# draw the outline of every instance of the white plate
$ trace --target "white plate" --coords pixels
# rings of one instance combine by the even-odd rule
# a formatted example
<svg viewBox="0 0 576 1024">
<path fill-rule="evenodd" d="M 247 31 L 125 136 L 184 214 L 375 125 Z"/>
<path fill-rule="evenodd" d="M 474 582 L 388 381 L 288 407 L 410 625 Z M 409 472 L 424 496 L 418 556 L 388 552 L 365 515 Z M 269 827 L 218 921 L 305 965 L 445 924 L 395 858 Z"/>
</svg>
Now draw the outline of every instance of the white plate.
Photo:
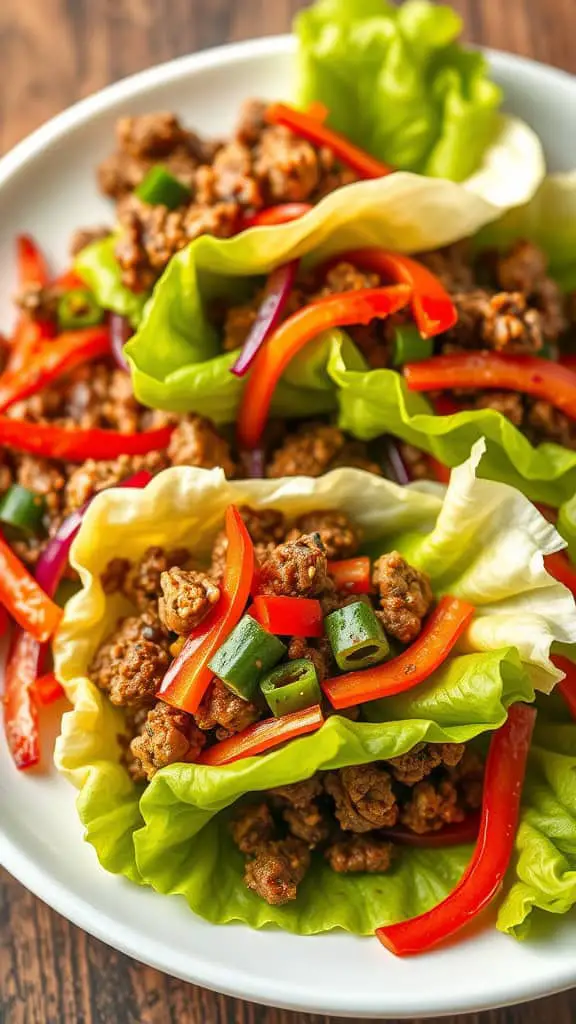
<svg viewBox="0 0 576 1024">
<path fill-rule="evenodd" d="M 93 850 L 82 842 L 82 830 L 74 812 L 74 791 L 49 768 L 22 774 L 15 771 L 0 740 L 0 862 L 26 886 L 70 920 L 121 951 L 173 975 L 239 997 L 298 1010 L 341 1015 L 410 1017 L 473 1011 L 544 995 L 576 984 L 576 920 L 559 919 L 551 937 L 538 943 L 519 944 L 488 927 L 452 946 L 415 960 L 400 961 L 387 954 L 376 941 L 337 933 L 304 939 L 274 931 L 255 932 L 241 926 L 214 927 L 193 916 L 182 899 L 163 897 L 106 874 L 98 866 Z M 163 65 L 126 80 L 77 105 L 43 127 L 0 161 L 0 326 L 6 327 L 12 314 L 10 300 L 14 287 L 13 237 L 24 229 L 36 236 L 59 268 L 65 266 L 68 239 L 73 228 L 112 220 L 109 204 L 96 195 L 93 167 L 111 150 L 114 120 L 119 114 L 164 108 L 177 111 L 202 132 L 218 134 L 232 126 L 241 99 L 248 96 L 290 96 L 293 44 L 288 36 L 225 47 Z M 508 109 L 531 122 L 545 143 L 551 169 L 564 171 L 576 165 L 576 78 L 516 57 L 495 53 L 491 55 L 495 75 L 505 89 Z"/>
</svg>

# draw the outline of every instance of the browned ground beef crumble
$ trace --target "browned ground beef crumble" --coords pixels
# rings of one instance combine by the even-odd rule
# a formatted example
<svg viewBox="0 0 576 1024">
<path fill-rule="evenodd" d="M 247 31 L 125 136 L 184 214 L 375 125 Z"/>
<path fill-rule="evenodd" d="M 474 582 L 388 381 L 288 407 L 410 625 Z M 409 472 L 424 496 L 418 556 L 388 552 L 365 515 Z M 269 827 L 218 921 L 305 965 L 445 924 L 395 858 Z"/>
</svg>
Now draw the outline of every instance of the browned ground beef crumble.
<svg viewBox="0 0 576 1024">
<path fill-rule="evenodd" d="M 417 834 L 439 830 L 443 825 L 461 821 L 480 801 L 483 762 L 461 744 L 420 744 L 409 753 L 381 762 L 320 773 L 302 782 L 277 788 L 237 807 L 231 826 L 232 838 L 246 859 L 245 884 L 270 903 L 280 904 L 294 898 L 316 850 L 336 872 L 387 871 L 396 852 L 391 837 L 380 830 L 401 826 Z M 271 713 L 262 706 L 240 698 L 217 679 L 212 682 L 194 716 L 164 704 L 154 696 L 183 636 L 206 618 L 217 599 L 226 551 L 225 538 L 221 532 L 215 537 L 208 570 L 194 563 L 188 551 L 150 547 L 135 565 L 116 558 L 104 573 L 107 588 L 123 592 L 134 605 L 135 614 L 120 621 L 115 631 L 99 647 L 90 666 L 90 676 L 115 705 L 126 707 L 126 732 L 120 739 L 123 762 L 134 781 L 146 782 L 161 768 L 176 762 L 194 762 L 205 746 L 234 735 Z M 295 597 L 317 596 L 330 611 L 358 598 L 338 591 L 328 571 L 328 558 L 355 556 L 362 541 L 361 533 L 345 514 L 319 509 L 290 522 L 277 510 L 258 511 L 245 506 L 240 510 L 258 554 L 258 592 Z M 374 562 L 372 602 L 389 633 L 406 645 L 417 637 L 433 602 L 429 579 L 392 551 Z M 328 639 L 286 638 L 287 658 L 312 660 L 320 680 L 337 671 Z"/>
</svg>

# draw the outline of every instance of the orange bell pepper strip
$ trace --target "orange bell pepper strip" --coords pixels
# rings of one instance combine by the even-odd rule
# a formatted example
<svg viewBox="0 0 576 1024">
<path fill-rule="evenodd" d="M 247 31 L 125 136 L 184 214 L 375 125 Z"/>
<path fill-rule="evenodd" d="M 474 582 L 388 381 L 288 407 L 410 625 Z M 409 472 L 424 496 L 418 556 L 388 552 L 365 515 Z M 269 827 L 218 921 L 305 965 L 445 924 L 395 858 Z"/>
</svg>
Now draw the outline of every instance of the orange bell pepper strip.
<svg viewBox="0 0 576 1024">
<path fill-rule="evenodd" d="M 527 760 L 537 711 L 525 704 L 516 704 L 509 709 L 507 721 L 492 737 L 486 765 L 479 833 L 473 856 L 461 880 L 447 898 L 431 910 L 407 921 L 377 929 L 376 935 L 382 944 L 397 956 L 415 955 L 428 950 L 463 928 L 487 907 L 501 888 L 512 855 L 517 828 Z"/>
<path fill-rule="evenodd" d="M 414 318 L 421 335 L 426 339 L 446 331 L 456 324 L 458 317 L 456 308 L 450 296 L 438 278 L 426 266 L 403 254 L 372 248 L 367 248 L 340 254 L 337 258 L 351 263 L 359 269 L 380 274 L 384 281 L 407 285 L 412 289 L 411 307 Z"/>
<path fill-rule="evenodd" d="M 238 416 L 238 436 L 241 446 L 249 449 L 257 446 L 264 428 L 275 388 L 284 370 L 295 355 L 310 341 L 324 331 L 332 328 L 356 324 L 365 324 L 376 318 L 384 318 L 406 305 L 410 298 L 410 290 L 405 284 L 388 287 L 358 290 L 327 296 L 302 308 L 288 318 L 277 328 L 260 349 L 253 362 L 250 376 L 245 387 Z"/>
<path fill-rule="evenodd" d="M 19 285 L 22 288 L 33 286 L 43 287 L 49 282 L 49 273 L 46 261 L 38 245 L 30 235 L 22 234 L 16 238 L 18 275 Z"/>
<path fill-rule="evenodd" d="M 254 214 L 243 219 L 241 230 L 253 227 L 266 226 L 275 226 L 293 221 L 302 217 L 312 209 L 312 205 L 308 203 L 297 202 L 274 205 L 263 209 Z"/>
<path fill-rule="evenodd" d="M 49 672 L 35 679 L 32 685 L 31 690 L 33 696 L 42 706 L 47 706 L 61 699 L 65 696 L 65 691 L 53 672 Z"/>
<path fill-rule="evenodd" d="M 551 660 L 556 667 L 565 673 L 565 678 L 557 684 L 557 688 L 561 695 L 568 709 L 573 720 L 576 721 L 576 665 L 568 657 L 561 655 L 552 655 Z"/>
<path fill-rule="evenodd" d="M 321 685 L 325 695 L 335 709 L 343 709 L 369 701 L 394 695 L 411 689 L 428 678 L 445 660 L 468 625 L 475 612 L 474 607 L 466 602 L 451 596 L 444 596 L 440 600 L 416 641 L 402 653 L 389 661 L 369 668 L 359 670 L 325 680 Z"/>
<path fill-rule="evenodd" d="M 50 423 L 31 423 L 0 415 L 0 444 L 44 458 L 53 458 L 73 462 L 81 462 L 87 459 L 114 459 L 121 455 L 144 455 L 150 452 L 164 449 L 168 446 L 174 427 L 167 426 L 136 433 L 126 433 L 100 428 L 68 428 L 56 426 Z"/>
<path fill-rule="evenodd" d="M 25 769 L 36 765 L 40 758 L 40 749 L 38 723 L 38 709 L 32 694 L 32 687 L 38 675 L 40 662 L 44 649 L 28 632 L 18 631 L 9 654 L 5 671 L 3 704 L 4 708 L 4 729 L 9 749 L 17 769 Z"/>
<path fill-rule="evenodd" d="M 70 370 L 86 362 L 108 354 L 110 347 L 110 339 L 108 326 L 104 325 L 65 333 L 39 348 L 34 360 L 16 370 L 7 370 L 0 377 L 0 411 L 5 410 L 11 404 L 39 391 Z"/>
<path fill-rule="evenodd" d="M 516 391 L 545 400 L 571 418 L 576 420 L 576 372 L 551 361 L 533 356 L 505 355 L 494 352 L 477 351 L 442 355 L 404 366 L 404 375 L 411 390 L 420 392 L 459 389 L 499 389 Z"/>
<path fill-rule="evenodd" d="M 33 320 L 24 312 L 19 319 L 11 343 L 10 353 L 5 369 L 11 371 L 20 369 L 26 365 L 46 338 L 55 335 L 52 324 Z M 41 251 L 33 239 L 27 235 L 21 235 L 16 238 L 18 276 L 19 288 L 23 291 L 31 287 L 45 287 L 49 280 L 48 267 Z"/>
<path fill-rule="evenodd" d="M 299 136 L 316 146 L 330 148 L 338 160 L 352 169 L 363 179 L 377 179 L 392 173 L 393 168 L 378 160 L 352 143 L 339 133 L 329 128 L 313 114 L 305 113 L 282 103 L 273 103 L 267 109 L 265 117 L 269 124 L 283 125 Z"/>
<path fill-rule="evenodd" d="M 198 763 L 209 766 L 219 766 L 262 753 L 287 741 L 318 730 L 325 721 L 319 704 L 314 706 L 277 718 L 268 719 L 255 723 L 239 733 L 217 743 L 203 751 L 198 759 Z"/>
<path fill-rule="evenodd" d="M 203 696 L 213 677 L 208 662 L 241 618 L 249 597 L 255 568 L 255 560 L 253 544 L 243 521 L 236 507 L 232 505 L 227 508 L 225 519 L 225 529 L 228 542 L 225 571 L 219 600 L 207 617 L 190 635 L 164 677 L 158 695 L 166 703 L 190 713 L 197 711 Z"/>
<path fill-rule="evenodd" d="M 62 609 L 57 606 L 38 584 L 0 533 L 0 602 L 17 623 L 37 640 L 41 642 L 47 641 L 56 630 L 62 615 Z"/>
</svg>

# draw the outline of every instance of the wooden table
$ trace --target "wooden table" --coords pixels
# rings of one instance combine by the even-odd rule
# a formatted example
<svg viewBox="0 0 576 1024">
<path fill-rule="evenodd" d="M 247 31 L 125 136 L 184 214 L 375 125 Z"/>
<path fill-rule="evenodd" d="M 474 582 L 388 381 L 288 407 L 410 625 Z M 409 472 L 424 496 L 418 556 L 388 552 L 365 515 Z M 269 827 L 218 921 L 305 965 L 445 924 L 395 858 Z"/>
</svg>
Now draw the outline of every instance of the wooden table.
<svg viewBox="0 0 576 1024">
<path fill-rule="evenodd" d="M 288 30 L 292 14 L 305 4 L 299 0 L 0 0 L 0 153 L 67 105 L 116 79 L 167 59 L 228 41 Z M 169 978 L 120 955 L 73 927 L 4 873 L 0 872 L 0 1024 L 221 1024 L 296 1024 L 297 1020 L 311 1024 L 321 1018 L 270 1010 L 213 994 Z M 452 0 L 466 19 L 468 37 L 476 42 L 528 55 L 576 73 L 576 33 L 574 29 L 574 0 Z M 527 1006 L 467 1017 L 447 1018 L 448 1024 L 466 1020 L 480 1024 L 572 1024 L 576 1018 L 576 991 Z"/>
</svg>

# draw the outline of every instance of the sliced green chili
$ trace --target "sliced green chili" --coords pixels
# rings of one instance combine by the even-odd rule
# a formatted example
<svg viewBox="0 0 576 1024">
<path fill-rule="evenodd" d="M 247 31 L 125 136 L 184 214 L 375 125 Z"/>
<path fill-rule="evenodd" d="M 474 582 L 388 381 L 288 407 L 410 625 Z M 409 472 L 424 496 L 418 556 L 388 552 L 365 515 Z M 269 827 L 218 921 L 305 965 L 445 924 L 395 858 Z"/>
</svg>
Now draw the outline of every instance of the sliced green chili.
<svg viewBox="0 0 576 1024">
<path fill-rule="evenodd" d="M 140 184 L 135 190 L 136 195 L 144 202 L 151 205 L 163 205 L 170 209 L 174 209 L 190 200 L 191 196 L 190 190 L 161 165 L 156 165 L 150 169 Z"/>
<path fill-rule="evenodd" d="M 340 669 L 348 671 L 379 663 L 390 656 L 390 648 L 383 629 L 372 608 L 367 602 L 357 601 L 333 612 L 325 618 L 325 629 L 336 661 Z"/>
<path fill-rule="evenodd" d="M 303 658 L 291 661 L 279 666 L 269 673 L 260 683 L 260 690 L 274 716 L 280 717 L 321 703 L 322 696 L 314 664 L 308 659 Z"/>
<path fill-rule="evenodd" d="M 254 697 L 259 681 L 264 673 L 268 672 L 286 653 L 286 647 L 277 637 L 267 631 L 248 614 L 243 617 L 211 659 L 208 666 L 227 688 L 241 698 L 248 701 Z"/>
<path fill-rule="evenodd" d="M 427 359 L 433 355 L 433 339 L 422 337 L 416 326 L 409 324 L 403 324 L 395 327 L 392 360 L 393 366 L 400 366 L 406 363 Z"/>
<path fill-rule="evenodd" d="M 9 539 L 13 537 L 24 536 L 30 537 L 40 534 L 43 529 L 43 519 L 46 507 L 45 498 L 17 484 L 13 484 L 0 498 L 0 523 Z"/>
<path fill-rule="evenodd" d="M 59 300 L 57 314 L 59 327 L 63 330 L 72 330 L 80 328 L 94 326 L 102 322 L 105 314 L 93 295 L 88 289 L 76 288 L 66 292 Z"/>
</svg>

